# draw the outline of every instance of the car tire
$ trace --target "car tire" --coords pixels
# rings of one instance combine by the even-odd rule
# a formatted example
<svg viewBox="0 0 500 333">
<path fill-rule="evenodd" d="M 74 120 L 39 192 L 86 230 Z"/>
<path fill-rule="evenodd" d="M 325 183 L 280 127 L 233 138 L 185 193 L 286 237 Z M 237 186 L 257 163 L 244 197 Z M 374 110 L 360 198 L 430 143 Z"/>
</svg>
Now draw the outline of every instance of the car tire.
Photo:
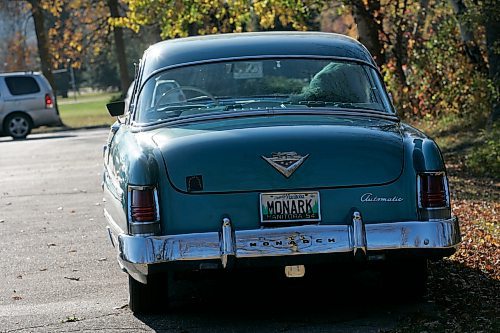
<svg viewBox="0 0 500 333">
<path fill-rule="evenodd" d="M 129 307 L 132 312 L 137 314 L 160 313 L 166 310 L 166 306 L 168 305 L 168 278 L 167 274 L 158 274 L 154 275 L 147 276 L 148 283 L 144 284 L 136 280 L 129 275 Z"/>
<path fill-rule="evenodd" d="M 15 139 L 23 139 L 27 137 L 31 133 L 32 127 L 31 119 L 27 115 L 20 113 L 14 113 L 16 114 L 9 115 L 6 119 L 4 123 L 4 132 L 8 135 Z"/>
<path fill-rule="evenodd" d="M 417 301 L 422 299 L 425 295 L 427 291 L 428 269 L 428 260 L 423 258 L 418 258 L 414 259 L 409 259 L 388 263 L 384 269 L 383 277 L 386 288 L 384 288 L 389 294 L 404 301 Z"/>
</svg>

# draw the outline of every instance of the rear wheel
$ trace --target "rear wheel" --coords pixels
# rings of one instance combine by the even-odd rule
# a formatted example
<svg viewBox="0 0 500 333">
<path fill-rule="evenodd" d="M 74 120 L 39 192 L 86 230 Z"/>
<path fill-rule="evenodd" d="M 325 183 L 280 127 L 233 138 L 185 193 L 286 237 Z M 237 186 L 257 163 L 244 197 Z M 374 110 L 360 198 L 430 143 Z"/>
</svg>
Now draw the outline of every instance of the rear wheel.
<svg viewBox="0 0 500 333">
<path fill-rule="evenodd" d="M 157 274 L 148 276 L 146 285 L 136 280 L 129 275 L 129 307 L 132 312 L 140 314 L 157 313 L 165 311 L 168 304 L 168 278 L 167 274 Z"/>
<path fill-rule="evenodd" d="M 32 126 L 29 117 L 21 113 L 18 113 L 8 116 L 4 124 L 4 131 L 14 139 L 24 139 L 31 132 Z"/>
<path fill-rule="evenodd" d="M 413 301 L 422 299 L 427 290 L 428 266 L 428 259 L 420 258 L 415 259 L 402 260 L 400 261 L 387 263 L 387 265 L 384 269 L 383 276 L 386 287 L 386 291 L 392 295 L 403 300 Z"/>
</svg>

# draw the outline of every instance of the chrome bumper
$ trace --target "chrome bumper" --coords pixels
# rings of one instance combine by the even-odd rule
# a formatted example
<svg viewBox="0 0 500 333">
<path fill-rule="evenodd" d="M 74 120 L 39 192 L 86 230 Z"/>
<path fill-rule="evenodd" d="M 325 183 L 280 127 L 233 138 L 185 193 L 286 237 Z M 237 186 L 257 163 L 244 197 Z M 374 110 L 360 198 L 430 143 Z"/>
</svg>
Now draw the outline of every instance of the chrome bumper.
<svg viewBox="0 0 500 333">
<path fill-rule="evenodd" d="M 119 258 L 126 264 L 148 265 L 171 262 L 217 260 L 225 267 L 229 260 L 244 258 L 254 258 L 341 253 L 366 254 L 373 251 L 416 249 L 446 249 L 456 247 L 460 241 L 460 232 L 457 218 L 435 221 L 419 221 L 372 224 L 364 224 L 360 215 L 355 213 L 351 225 L 315 225 L 273 228 L 265 228 L 253 230 L 234 230 L 229 219 L 223 220 L 220 232 L 213 232 L 175 235 L 141 237 L 122 234 L 118 236 Z"/>
</svg>

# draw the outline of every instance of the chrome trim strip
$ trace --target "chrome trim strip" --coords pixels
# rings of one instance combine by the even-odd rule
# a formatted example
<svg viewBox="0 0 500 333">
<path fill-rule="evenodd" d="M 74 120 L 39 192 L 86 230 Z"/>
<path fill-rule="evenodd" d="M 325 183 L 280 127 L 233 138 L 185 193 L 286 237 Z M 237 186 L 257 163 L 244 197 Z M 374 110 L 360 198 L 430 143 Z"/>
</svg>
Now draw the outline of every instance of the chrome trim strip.
<svg viewBox="0 0 500 333">
<path fill-rule="evenodd" d="M 128 188 L 129 193 L 132 190 L 137 190 L 141 191 L 151 189 L 155 190 L 155 186 L 151 185 L 129 185 Z"/>
<path fill-rule="evenodd" d="M 458 220 L 454 218 L 437 221 L 412 221 L 372 224 L 365 224 L 363 232 L 362 220 L 352 219 L 358 221 L 356 227 L 348 225 L 310 225 L 291 227 L 254 229 L 255 230 L 233 230 L 229 219 L 224 220 L 220 232 L 213 232 L 160 236 L 142 237 L 123 234 L 118 236 L 120 258 L 132 264 L 153 264 L 178 261 L 205 260 L 220 260 L 223 265 L 229 259 L 289 256 L 298 255 L 328 254 L 353 252 L 366 248 L 365 252 L 384 250 L 417 249 L 444 249 L 456 247 L 460 241 L 460 234 Z"/>
<path fill-rule="evenodd" d="M 140 123 L 132 122 L 132 127 L 130 130 L 135 133 L 167 126 L 173 126 L 188 123 L 224 119 L 240 118 L 241 117 L 280 115 L 327 115 L 346 116 L 377 117 L 397 122 L 400 120 L 397 115 L 384 112 L 370 111 L 365 110 L 361 112 L 357 109 L 353 109 L 343 108 L 343 110 L 336 110 L 334 111 L 326 109 L 318 110 L 319 109 L 309 110 L 300 109 L 290 110 L 281 110 L 273 109 L 245 111 L 213 113 L 211 114 L 190 116 L 181 118 L 175 118 L 170 120 L 166 120 L 156 123 Z"/>
<path fill-rule="evenodd" d="M 109 225 L 114 232 L 119 235 L 125 233 L 125 231 L 121 229 L 109 213 L 106 208 L 104 208 L 103 213 Z"/>
<path fill-rule="evenodd" d="M 112 175 L 107 165 L 106 164 L 103 176 L 105 185 L 109 190 L 113 197 L 117 198 L 115 199 L 121 200 L 121 199 L 123 195 L 123 191 L 118 180 L 114 177 Z"/>
</svg>

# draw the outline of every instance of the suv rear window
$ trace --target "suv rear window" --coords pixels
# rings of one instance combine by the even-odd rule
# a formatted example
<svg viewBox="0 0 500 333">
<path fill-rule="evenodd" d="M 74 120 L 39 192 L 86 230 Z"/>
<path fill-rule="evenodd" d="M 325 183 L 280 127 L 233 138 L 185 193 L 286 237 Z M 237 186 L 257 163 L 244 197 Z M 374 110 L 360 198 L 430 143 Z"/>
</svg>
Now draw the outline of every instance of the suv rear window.
<svg viewBox="0 0 500 333">
<path fill-rule="evenodd" d="M 33 77 L 19 76 L 10 76 L 5 78 L 6 83 L 9 90 L 12 95 L 18 95 L 31 94 L 36 93 L 40 91 L 40 87 L 36 81 Z"/>
</svg>

